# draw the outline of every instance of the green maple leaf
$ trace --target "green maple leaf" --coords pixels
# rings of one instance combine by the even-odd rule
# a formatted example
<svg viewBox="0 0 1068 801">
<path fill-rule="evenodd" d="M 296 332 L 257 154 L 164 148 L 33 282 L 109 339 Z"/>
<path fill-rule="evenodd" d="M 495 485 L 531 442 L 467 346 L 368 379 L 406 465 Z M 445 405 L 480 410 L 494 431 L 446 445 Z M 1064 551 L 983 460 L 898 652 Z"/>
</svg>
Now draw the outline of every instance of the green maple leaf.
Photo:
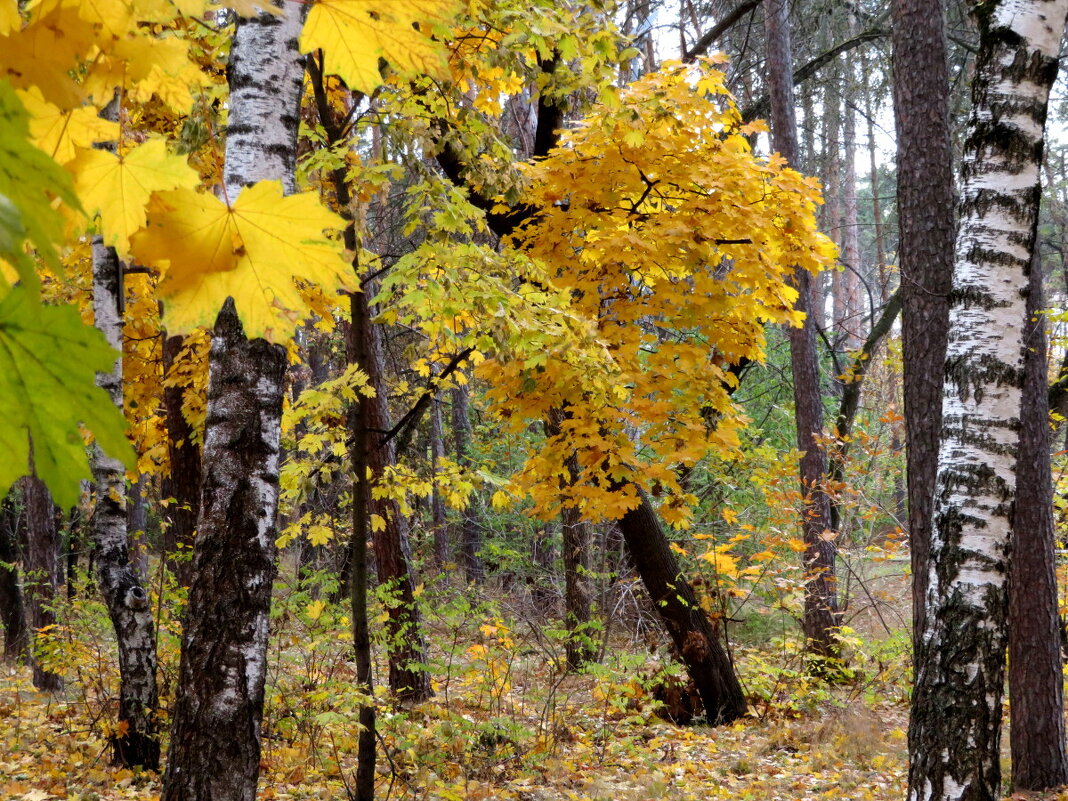
<svg viewBox="0 0 1068 801">
<path fill-rule="evenodd" d="M 57 243 L 63 240 L 63 224 L 61 216 L 52 206 L 53 197 L 57 196 L 72 208 L 80 208 L 69 174 L 44 152 L 30 144 L 28 116 L 16 94 L 6 81 L 0 81 L 0 260 L 5 260 L 15 267 L 22 282 L 36 287 L 37 279 L 32 262 L 22 250 L 22 240 L 29 239 L 41 257 L 52 267 L 58 268 L 59 264 L 55 249 Z"/>
<path fill-rule="evenodd" d="M 58 506 L 66 509 L 76 504 L 80 495 L 79 481 L 91 477 L 86 446 L 80 428 L 91 430 L 104 452 L 129 464 L 133 459 L 132 449 L 125 435 L 126 421 L 105 392 L 95 385 L 95 372 L 111 371 L 117 355 L 97 330 L 84 324 L 75 308 L 41 305 L 27 289 L 15 288 L 0 300 L 0 420 L 0 497 L 20 477 L 28 473 L 31 438 L 36 474 L 48 485 Z"/>
</svg>

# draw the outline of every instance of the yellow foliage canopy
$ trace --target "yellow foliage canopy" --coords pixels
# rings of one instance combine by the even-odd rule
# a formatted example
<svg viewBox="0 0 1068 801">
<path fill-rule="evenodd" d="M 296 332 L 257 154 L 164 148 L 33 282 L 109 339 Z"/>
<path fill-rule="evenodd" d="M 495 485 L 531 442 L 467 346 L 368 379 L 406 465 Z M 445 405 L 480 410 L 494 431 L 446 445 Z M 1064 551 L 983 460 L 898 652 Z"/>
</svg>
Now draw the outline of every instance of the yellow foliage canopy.
<svg viewBox="0 0 1068 801">
<path fill-rule="evenodd" d="M 743 422 L 730 401 L 731 366 L 762 359 L 765 323 L 800 323 L 789 278 L 796 266 L 813 271 L 827 267 L 835 255 L 833 245 L 817 231 L 813 210 L 820 199 L 816 184 L 772 159 L 756 158 L 745 136 L 760 129 L 744 125 L 723 83 L 723 74 L 707 62 L 695 67 L 672 64 L 627 88 L 618 108 L 600 107 L 547 158 L 526 168 L 530 184 L 526 199 L 538 212 L 515 238 L 515 246 L 545 265 L 554 285 L 570 293 L 570 311 L 595 322 L 597 334 L 615 364 L 613 374 L 590 374 L 566 354 L 501 353 L 480 368 L 493 378 L 490 400 L 516 431 L 556 409 L 567 411 L 559 433 L 527 463 L 520 481 L 546 513 L 555 513 L 561 495 L 578 503 L 588 518 L 619 517 L 635 499 L 621 497 L 615 490 L 625 480 L 665 492 L 664 515 L 676 526 L 687 526 L 689 501 L 677 483 L 676 468 L 690 466 L 710 452 L 728 453 L 737 446 L 736 430 Z M 580 473 L 571 483 L 563 461 L 576 452 Z"/>
</svg>

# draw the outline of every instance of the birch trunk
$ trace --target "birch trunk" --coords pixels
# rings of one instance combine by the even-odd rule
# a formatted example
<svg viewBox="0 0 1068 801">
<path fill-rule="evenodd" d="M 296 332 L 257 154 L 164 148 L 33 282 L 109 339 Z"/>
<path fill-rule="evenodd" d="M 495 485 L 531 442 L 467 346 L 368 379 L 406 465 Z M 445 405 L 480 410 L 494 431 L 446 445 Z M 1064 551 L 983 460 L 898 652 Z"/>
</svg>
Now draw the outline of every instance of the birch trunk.
<svg viewBox="0 0 1068 801">
<path fill-rule="evenodd" d="M 95 444 L 91 456 L 91 465 L 96 492 L 92 526 L 99 585 L 115 631 L 118 648 L 120 676 L 119 731 L 110 741 L 115 763 L 157 770 L 159 766 L 160 746 L 156 722 L 158 703 L 154 625 L 148 595 L 139 572 L 130 557 L 127 522 L 125 470 L 121 462 L 107 455 Z M 97 385 L 106 391 L 115 407 L 123 409 L 122 370 L 122 265 L 114 249 L 106 246 L 99 236 L 93 240 L 93 301 L 96 328 L 102 332 L 110 345 L 120 352 L 111 373 L 97 373 Z"/>
<path fill-rule="evenodd" d="M 285 348 L 259 339 L 246 339 L 232 299 L 227 300 L 217 318 L 212 339 L 200 514 L 194 551 L 194 573 L 187 610 L 169 757 L 162 797 L 165 801 L 254 801 L 258 779 L 271 589 L 274 576 L 281 416 L 286 364 Z M 286 4 L 282 15 L 238 20 L 228 71 L 230 95 L 224 178 L 226 195 L 232 202 L 243 187 L 263 179 L 280 179 L 287 192 L 295 190 L 294 172 L 304 61 L 296 46 L 307 10 L 306 4 Z"/>
<path fill-rule="evenodd" d="M 945 368 L 941 445 L 936 486 L 926 620 L 917 664 L 909 736 L 910 765 L 909 796 L 913 801 L 997 798 L 1000 787 L 1000 742 L 1005 654 L 1010 520 L 1015 499 L 1024 359 L 1025 297 L 1037 223 L 1040 167 L 1049 90 L 1056 76 L 1056 58 L 1068 8 L 1068 0 L 1002 0 L 977 7 L 980 43 L 972 89 L 973 108 L 964 149 L 962 199 Z"/>
<path fill-rule="evenodd" d="M 791 280 L 799 295 L 796 307 L 806 315 L 803 326 L 789 329 L 798 448 L 802 451 L 800 480 L 803 503 L 802 531 L 805 547 L 806 588 L 803 627 L 810 648 L 817 657 L 829 657 L 835 654 L 834 635 L 838 622 L 835 564 L 836 548 L 833 539 L 827 536 L 831 530 L 830 503 L 823 484 L 827 468 L 827 455 L 818 438 L 823 434 L 823 415 L 814 321 L 810 312 L 810 274 L 797 268 Z M 785 0 L 767 0 L 765 4 L 765 28 L 768 52 L 768 74 L 772 113 L 772 145 L 791 166 L 798 165 L 798 146 L 794 108 L 788 7 Z"/>
</svg>

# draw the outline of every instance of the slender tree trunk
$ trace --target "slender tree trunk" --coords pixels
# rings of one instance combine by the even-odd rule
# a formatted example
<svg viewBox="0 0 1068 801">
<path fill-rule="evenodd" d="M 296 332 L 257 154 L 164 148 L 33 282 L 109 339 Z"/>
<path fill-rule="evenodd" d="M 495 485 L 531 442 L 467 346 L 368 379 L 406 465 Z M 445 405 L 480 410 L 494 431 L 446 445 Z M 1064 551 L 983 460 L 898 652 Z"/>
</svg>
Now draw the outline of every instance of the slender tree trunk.
<svg viewBox="0 0 1068 801">
<path fill-rule="evenodd" d="M 372 503 L 369 478 L 368 437 L 364 435 L 362 409 L 358 403 L 349 410 L 350 451 L 353 473 L 353 530 L 350 544 L 349 583 L 352 614 L 352 626 L 357 686 L 368 698 L 360 705 L 356 777 L 353 801 L 374 801 L 376 751 L 376 707 L 374 699 L 373 665 L 368 614 L 368 589 L 369 585 L 367 551 L 371 532 L 370 517 Z M 357 364 L 369 357 L 363 351 L 363 340 L 357 340 L 350 334 L 349 359 Z M 352 309 L 356 310 L 356 299 L 352 298 Z"/>
<path fill-rule="evenodd" d="M 54 504 L 50 493 L 44 483 L 33 474 L 22 480 L 26 510 L 26 527 L 27 543 L 25 563 L 26 581 L 26 597 L 31 630 L 38 639 L 42 636 L 41 631 L 55 623 L 55 616 L 52 607 L 56 600 L 58 585 L 56 556 L 58 539 Z M 57 691 L 62 689 L 63 681 L 59 675 L 42 668 L 39 660 L 35 657 L 33 661 L 33 683 L 35 688 L 42 691 Z"/>
<path fill-rule="evenodd" d="M 148 546 L 146 529 L 148 524 L 146 499 L 145 492 L 146 483 L 144 474 L 139 474 L 137 480 L 130 484 L 127 494 L 127 519 L 126 526 L 129 533 L 129 545 L 131 562 L 143 585 L 148 583 Z"/>
<path fill-rule="evenodd" d="M 1009 587 L 1009 686 L 1011 722 L 1012 785 L 1017 790 L 1045 790 L 1068 784 L 1068 758 L 1065 751 L 1065 727 L 1063 707 L 1063 676 L 1054 548 L 1053 493 L 1051 476 L 1046 337 L 1042 283 L 1042 265 L 1037 253 L 1032 263 L 1027 300 L 1027 321 L 1025 331 L 1024 379 L 1020 442 L 1016 471 L 1018 491 L 1012 523 L 1013 533 L 1011 572 Z"/>
<path fill-rule="evenodd" d="M 30 656 L 30 637 L 26 622 L 26 609 L 22 588 L 19 582 L 17 562 L 19 561 L 18 542 L 19 512 L 9 497 L 0 504 L 0 616 L 5 630 L 4 661 L 8 663 L 27 662 Z"/>
<path fill-rule="evenodd" d="M 977 8 L 980 42 L 972 88 L 973 108 L 965 144 L 962 174 L 963 193 L 947 347 L 942 426 L 925 627 L 916 670 L 909 735 L 910 799 L 995 799 L 1000 791 L 1000 737 L 1005 656 L 1011 515 L 1018 485 L 1016 474 L 1024 364 L 1025 299 L 1038 218 L 1039 174 L 1049 90 L 1056 76 L 1056 59 L 1068 7 L 1068 0 L 995 0 Z"/>
<path fill-rule="evenodd" d="M 638 491 L 640 504 L 620 519 L 619 526 L 636 569 L 666 630 L 669 634 L 701 697 L 709 724 L 716 725 L 727 723 L 744 715 L 746 711 L 746 701 L 729 656 L 720 640 L 721 634 L 717 632 L 699 605 L 692 589 L 682 573 L 660 521 L 644 492 Z"/>
<path fill-rule="evenodd" d="M 271 588 L 275 573 L 275 548 L 281 423 L 286 357 L 284 347 L 246 338 L 232 299 L 227 299 L 216 321 L 211 346 L 207 416 L 203 456 L 203 483 L 194 553 L 194 576 L 189 595 L 169 756 L 162 795 L 163 801 L 254 801 L 258 781 Z M 287 193 L 294 191 L 296 146 L 305 61 L 296 46 L 308 6 L 291 3 L 279 17 L 266 14 L 238 21 L 228 68 L 230 95 L 225 164 L 226 195 L 232 202 L 243 187 L 263 179 L 280 179 Z"/>
<path fill-rule="evenodd" d="M 843 117 L 844 153 L 842 223 L 843 261 L 846 268 L 843 274 L 845 295 L 845 316 L 842 321 L 842 329 L 845 334 L 844 346 L 846 350 L 854 350 L 860 346 L 866 335 L 864 328 L 864 310 L 861 301 L 861 284 L 860 277 L 862 268 L 859 238 L 856 163 L 857 150 L 856 137 L 856 82 L 853 68 L 848 61 L 843 63 L 845 92 L 843 96 Z M 851 18 L 850 33 L 855 33 L 855 24 Z"/>
<path fill-rule="evenodd" d="M 789 329 L 798 447 L 801 451 L 800 480 L 804 507 L 802 529 L 805 546 L 806 589 L 803 625 L 809 647 L 817 657 L 829 657 L 835 654 L 834 635 L 838 622 L 835 564 L 836 548 L 831 532 L 830 503 L 822 484 L 827 468 L 827 455 L 818 438 L 823 434 L 823 414 L 814 322 L 809 312 L 810 276 L 805 270 L 796 269 L 792 281 L 799 294 L 796 307 L 806 315 L 803 326 Z M 765 29 L 768 51 L 768 73 L 772 113 L 772 145 L 791 166 L 798 163 L 797 135 L 793 104 L 792 61 L 787 2 L 783 0 L 765 0 Z"/>
<path fill-rule="evenodd" d="M 389 687 L 400 700 L 419 702 L 432 696 L 429 677 L 424 667 L 427 661 L 427 649 L 421 626 L 410 554 L 408 522 L 395 501 L 384 499 L 371 500 L 370 511 L 382 519 L 382 527 L 372 533 L 379 584 L 385 585 L 389 610 L 387 650 L 389 655 Z M 380 327 L 372 321 L 367 291 L 352 295 L 349 358 L 363 370 L 375 392 L 374 397 L 360 396 L 359 429 L 352 435 L 365 438 L 367 459 L 372 486 L 396 462 L 393 441 L 382 443 L 381 432 L 391 429 L 387 403 L 388 393 L 385 381 L 384 354 Z"/>
<path fill-rule="evenodd" d="M 165 385 L 163 395 L 168 444 L 169 469 L 163 495 L 173 499 L 166 510 L 168 524 L 164 533 L 163 551 L 169 566 L 182 586 L 189 586 L 192 579 L 192 552 L 200 504 L 201 478 L 201 450 L 193 441 L 193 431 L 182 411 L 185 389 L 181 386 Z M 163 364 L 165 377 L 171 375 L 184 343 L 183 336 L 163 336 Z"/>
<path fill-rule="evenodd" d="M 948 327 L 948 302 L 952 281 L 955 224 L 953 188 L 953 162 L 948 101 L 949 81 L 941 0 L 893 0 L 894 100 L 897 137 L 899 252 L 903 300 L 902 323 L 910 554 L 912 562 L 914 647 L 919 648 L 924 619 L 939 433 L 942 413 L 942 377 Z"/>
<path fill-rule="evenodd" d="M 448 533 L 445 516 L 445 507 L 437 476 L 441 460 L 445 458 L 440 402 L 440 398 L 435 396 L 429 405 L 431 470 L 433 477 L 433 492 L 431 504 L 434 554 L 435 564 L 439 571 L 443 571 L 449 560 Z"/>
<path fill-rule="evenodd" d="M 147 592 L 137 569 L 131 562 L 128 544 L 125 467 L 94 445 L 91 458 L 95 495 L 92 529 L 99 583 L 116 635 L 118 647 L 120 675 L 119 733 L 111 738 L 114 762 L 126 766 L 139 766 L 154 770 L 159 768 L 160 746 L 156 723 L 158 705 L 154 625 Z M 123 294 L 122 265 L 113 248 L 105 246 L 101 238 L 93 240 L 93 296 L 95 324 L 113 348 L 121 352 L 122 344 L 121 306 Z M 110 373 L 97 373 L 97 384 L 107 392 L 113 404 L 123 409 L 121 354 Z"/>
<path fill-rule="evenodd" d="M 565 591 L 565 624 L 569 634 L 565 649 L 567 666 L 571 670 L 577 670 L 596 659 L 596 650 L 588 629 L 592 618 L 591 606 L 592 592 L 589 581 L 590 563 L 590 535 L 588 523 L 582 519 L 581 511 L 575 505 L 563 504 L 561 513 Z M 559 408 L 551 410 L 547 424 L 547 432 L 552 438 L 560 435 L 568 411 Z M 570 477 L 561 480 L 561 490 L 574 483 L 579 477 L 579 467 L 577 458 L 573 453 L 565 462 Z"/>
<path fill-rule="evenodd" d="M 481 539 L 478 520 L 471 503 L 462 511 L 459 534 L 460 550 L 467 581 L 471 583 L 482 584 L 485 579 L 485 569 L 480 555 Z M 473 469 L 473 462 L 470 451 L 471 445 L 471 426 L 469 418 L 469 398 L 466 386 L 455 386 L 450 390 L 451 400 L 452 423 L 457 461 L 460 466 L 468 470 Z"/>
</svg>

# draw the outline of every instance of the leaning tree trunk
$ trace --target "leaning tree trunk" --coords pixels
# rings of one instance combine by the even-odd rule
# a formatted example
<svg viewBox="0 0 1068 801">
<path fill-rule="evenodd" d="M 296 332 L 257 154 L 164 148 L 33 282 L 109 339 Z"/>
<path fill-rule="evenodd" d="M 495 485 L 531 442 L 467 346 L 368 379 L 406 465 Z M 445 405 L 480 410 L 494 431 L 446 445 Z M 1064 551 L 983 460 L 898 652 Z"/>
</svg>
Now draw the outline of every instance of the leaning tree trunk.
<svg viewBox="0 0 1068 801">
<path fill-rule="evenodd" d="M 1056 58 L 1068 8 L 1068 0 L 996 0 L 977 7 L 980 42 L 972 88 L 973 106 L 965 144 L 962 174 L 963 193 L 946 360 L 941 447 L 937 477 L 926 620 L 916 673 L 909 733 L 909 799 L 995 799 L 1000 789 L 1000 742 L 1005 654 L 1010 519 L 1016 492 L 1024 354 L 1025 299 L 1038 218 L 1039 174 L 1049 90 L 1056 76 Z"/>
<path fill-rule="evenodd" d="M 948 328 L 948 304 L 952 280 L 955 227 L 953 165 L 949 110 L 949 80 L 941 0 L 893 0 L 894 100 L 897 137 L 899 252 L 902 297 L 903 381 L 907 463 L 908 531 L 912 565 L 914 649 L 919 648 L 923 632 L 938 442 L 942 412 L 942 375 Z"/>
<path fill-rule="evenodd" d="M 1051 474 L 1047 363 L 1046 321 L 1042 312 L 1042 264 L 1036 253 L 1032 263 L 1027 304 L 1022 422 L 1016 474 L 1018 489 L 1012 525 L 1013 533 L 1009 604 L 1009 686 L 1011 721 L 1012 786 L 1017 790 L 1044 790 L 1068 784 L 1068 758 L 1065 751 L 1065 726 L 1063 708 L 1063 677 L 1054 548 L 1053 495 Z"/>
<path fill-rule="evenodd" d="M 17 563 L 19 559 L 18 539 L 19 513 L 10 497 L 0 503 L 0 616 L 5 632 L 3 660 L 8 663 L 25 662 L 30 654 L 30 639 L 26 621 L 26 610 L 23 592 L 19 580 Z"/>
<path fill-rule="evenodd" d="M 127 525 L 125 470 L 122 463 L 93 446 L 91 458 L 95 495 L 92 529 L 99 583 L 116 635 L 120 674 L 119 727 L 111 739 L 114 762 L 126 766 L 139 766 L 154 770 L 159 768 L 160 746 L 156 723 L 158 706 L 154 625 L 147 592 L 137 569 L 130 561 Z M 93 240 L 93 296 L 95 324 L 111 346 L 120 352 L 111 373 L 97 373 L 97 384 L 107 392 L 112 402 L 121 410 L 123 405 L 122 376 L 122 265 L 113 248 L 105 246 L 101 238 Z"/>
<path fill-rule="evenodd" d="M 826 536 L 831 532 L 830 503 L 823 485 L 828 455 L 819 440 L 823 432 L 823 413 L 814 321 L 810 311 L 811 293 L 809 272 L 796 268 L 791 282 L 799 294 L 796 308 L 806 314 L 802 327 L 789 329 L 798 447 L 801 451 L 800 480 L 803 503 L 802 529 L 805 546 L 806 587 L 803 626 L 809 647 L 817 657 L 830 657 L 836 653 L 834 633 L 839 623 L 838 616 L 835 566 L 836 548 L 833 538 Z M 772 145 L 790 165 L 796 167 L 799 161 L 796 125 L 793 102 L 792 55 L 787 0 L 765 0 L 765 27 L 768 55 L 767 69 L 771 99 Z"/>
<path fill-rule="evenodd" d="M 716 725 L 727 723 L 744 715 L 746 711 L 746 701 L 732 663 L 714 627 L 700 606 L 692 589 L 682 573 L 660 521 L 644 492 L 639 491 L 640 504 L 620 518 L 619 525 L 631 557 L 664 627 L 668 632 L 701 697 L 709 724 Z"/>
<path fill-rule="evenodd" d="M 46 485 L 34 474 L 23 479 L 23 489 L 26 508 L 26 528 L 27 542 L 25 563 L 27 604 L 31 630 L 39 639 L 34 645 L 33 674 L 34 687 L 42 691 L 58 691 L 63 687 L 62 677 L 43 668 L 36 654 L 42 636 L 42 630 L 55 624 L 55 615 L 52 608 L 56 600 L 58 588 L 57 565 L 58 535 L 54 503 Z"/>
<path fill-rule="evenodd" d="M 285 349 L 261 339 L 247 340 L 232 299 L 227 299 L 216 321 L 211 346 L 206 429 L 203 450 L 203 484 L 194 553 L 193 581 L 189 593 L 169 756 L 162 797 L 166 801 L 254 801 L 259 772 L 269 613 L 275 562 L 281 416 L 286 366 Z M 289 4 L 282 15 L 239 19 L 231 51 L 228 79 L 230 87 L 229 120 L 225 159 L 226 194 L 232 203 L 243 187 L 264 179 L 280 179 L 287 193 L 295 189 L 294 168 L 305 60 L 296 47 L 308 5 Z"/>
</svg>

